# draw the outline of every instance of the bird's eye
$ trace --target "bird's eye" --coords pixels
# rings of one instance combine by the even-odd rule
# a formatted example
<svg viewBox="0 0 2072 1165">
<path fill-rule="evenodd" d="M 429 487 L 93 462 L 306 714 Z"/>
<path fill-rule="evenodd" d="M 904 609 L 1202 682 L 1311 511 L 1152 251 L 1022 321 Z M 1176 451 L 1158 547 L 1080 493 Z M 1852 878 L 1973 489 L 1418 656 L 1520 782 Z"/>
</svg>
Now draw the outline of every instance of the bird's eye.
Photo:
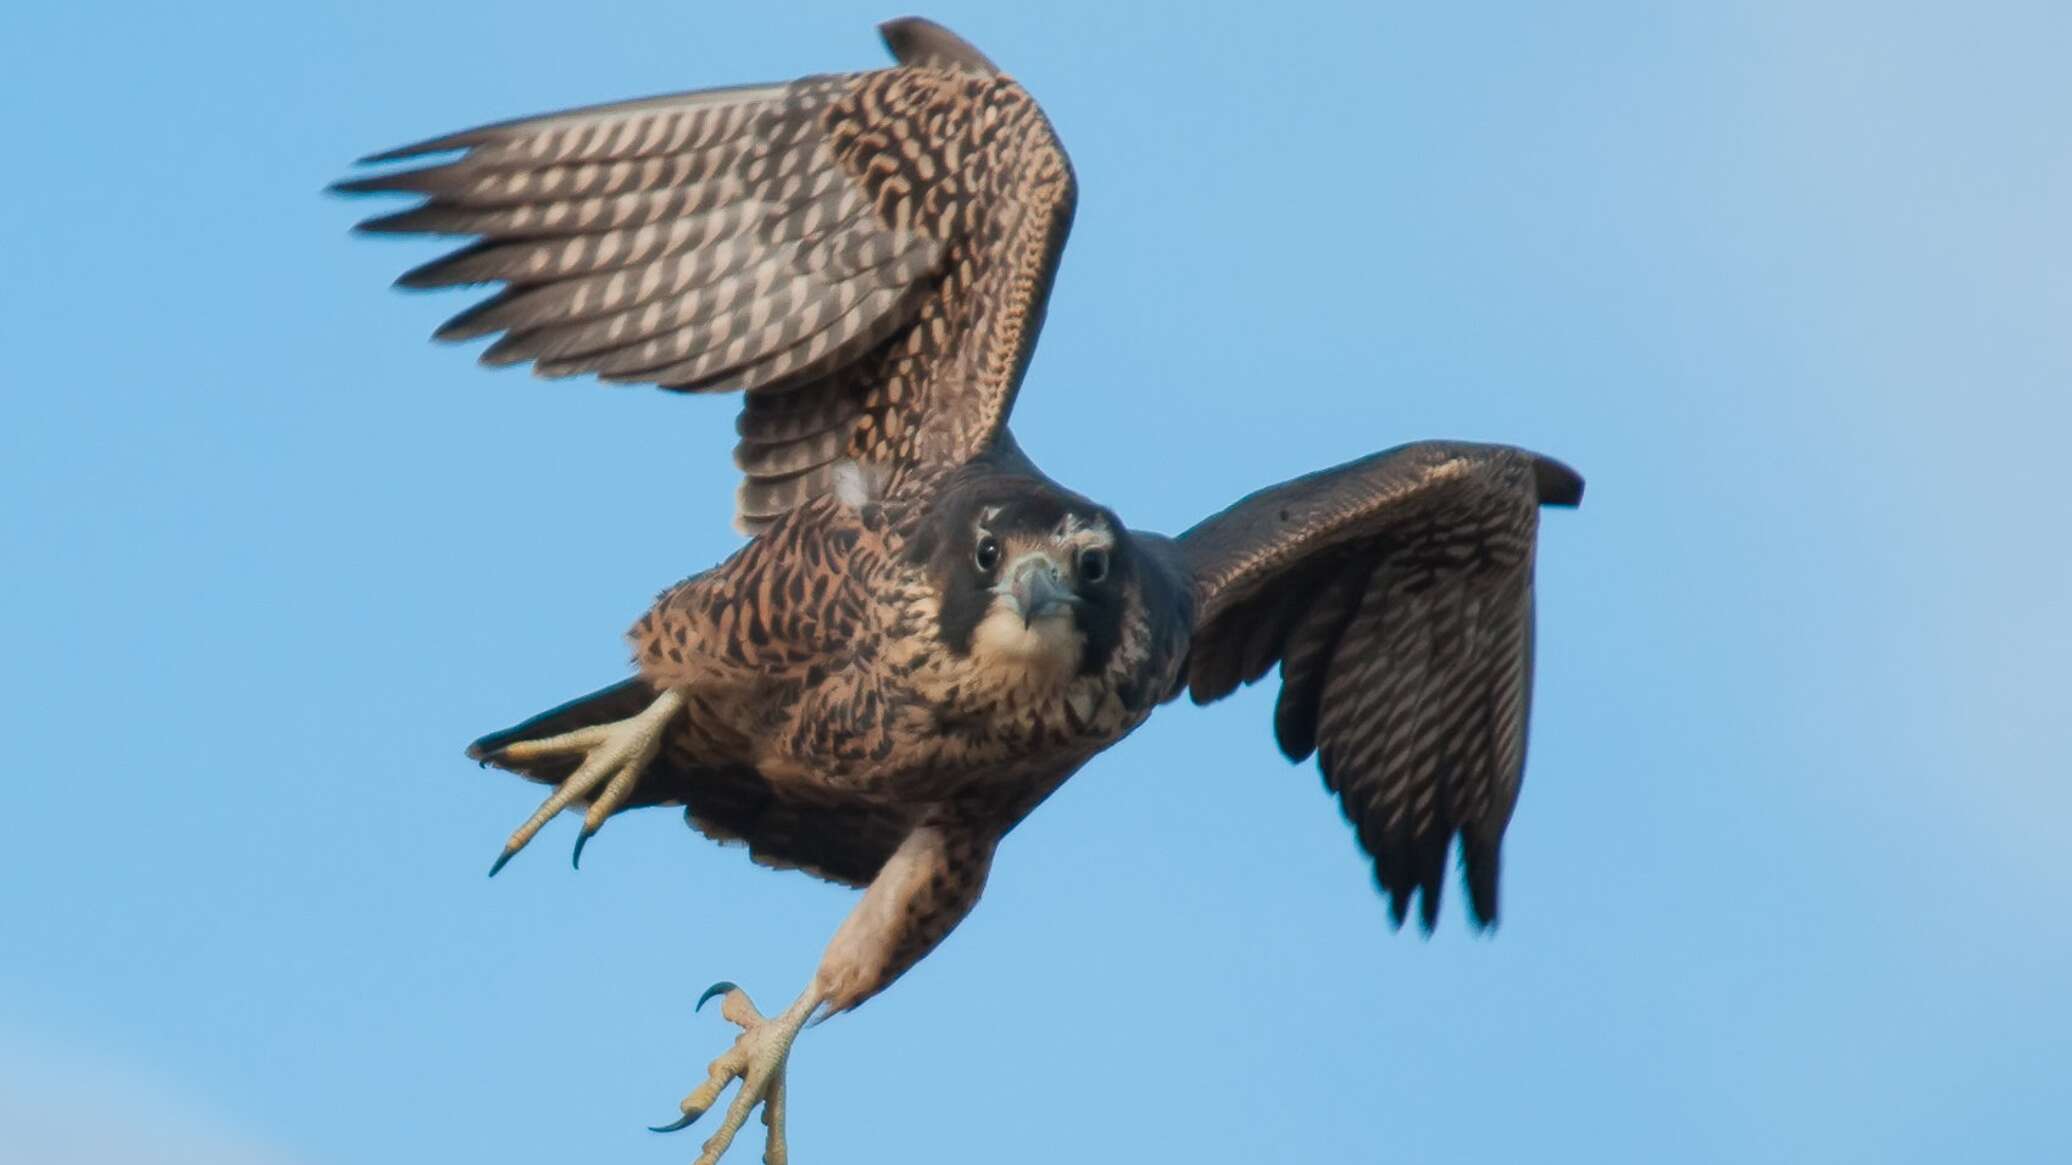
<svg viewBox="0 0 2072 1165">
<path fill-rule="evenodd" d="M 1108 556 L 1106 551 L 1096 548 L 1082 550 L 1079 560 L 1079 573 L 1083 582 L 1098 583 L 1104 580 L 1108 572 Z"/>
<path fill-rule="evenodd" d="M 976 567 L 983 574 L 991 574 L 999 564 L 1001 550 L 997 539 L 990 535 L 980 537 L 976 545 L 974 557 Z"/>
</svg>

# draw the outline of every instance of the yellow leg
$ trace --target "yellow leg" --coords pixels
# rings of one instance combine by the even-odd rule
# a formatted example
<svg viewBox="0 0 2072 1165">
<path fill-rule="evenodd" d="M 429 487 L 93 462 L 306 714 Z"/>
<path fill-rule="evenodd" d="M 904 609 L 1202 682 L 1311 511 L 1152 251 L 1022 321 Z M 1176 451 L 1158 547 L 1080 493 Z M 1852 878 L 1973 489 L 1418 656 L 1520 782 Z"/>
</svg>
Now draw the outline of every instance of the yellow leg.
<svg viewBox="0 0 2072 1165">
<path fill-rule="evenodd" d="M 744 1029 L 731 1047 L 708 1066 L 708 1077 L 681 1102 L 681 1119 L 653 1131 L 668 1132 L 686 1128 L 709 1110 L 727 1086 L 737 1078 L 743 1083 L 719 1126 L 703 1146 L 695 1165 L 716 1165 L 752 1111 L 761 1104 L 766 1132 L 765 1165 L 785 1165 L 787 1158 L 784 1128 L 785 1070 L 792 1044 L 823 996 L 817 987 L 807 989 L 785 1012 L 773 1017 L 762 1017 L 744 990 L 725 981 L 710 988 L 699 1001 L 699 1007 L 715 995 L 723 996 L 722 1015 Z"/>
<path fill-rule="evenodd" d="M 662 692 L 643 712 L 622 721 L 583 728 L 557 736 L 509 744 L 490 759 L 526 760 L 558 756 L 582 757 L 579 767 L 550 794 L 535 813 L 512 834 L 490 871 L 492 877 L 553 817 L 581 797 L 594 795 L 575 845 L 574 860 L 579 864 L 582 848 L 603 823 L 622 804 L 660 748 L 669 720 L 685 706 L 683 693 L 674 689 Z"/>
</svg>

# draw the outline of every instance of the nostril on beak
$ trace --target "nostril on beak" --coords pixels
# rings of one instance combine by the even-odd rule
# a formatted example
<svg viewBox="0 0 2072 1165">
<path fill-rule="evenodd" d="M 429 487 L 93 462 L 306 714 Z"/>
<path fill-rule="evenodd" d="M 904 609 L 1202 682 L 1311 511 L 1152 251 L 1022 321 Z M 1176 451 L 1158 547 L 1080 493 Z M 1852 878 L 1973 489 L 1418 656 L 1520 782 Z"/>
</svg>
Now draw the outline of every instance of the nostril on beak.
<svg viewBox="0 0 2072 1165">
<path fill-rule="evenodd" d="M 1063 580 L 1062 573 L 1055 563 L 1046 558 L 1039 558 L 1019 566 L 1014 573 L 1011 588 L 1027 627 L 1046 614 L 1079 603 L 1080 599 Z"/>
</svg>

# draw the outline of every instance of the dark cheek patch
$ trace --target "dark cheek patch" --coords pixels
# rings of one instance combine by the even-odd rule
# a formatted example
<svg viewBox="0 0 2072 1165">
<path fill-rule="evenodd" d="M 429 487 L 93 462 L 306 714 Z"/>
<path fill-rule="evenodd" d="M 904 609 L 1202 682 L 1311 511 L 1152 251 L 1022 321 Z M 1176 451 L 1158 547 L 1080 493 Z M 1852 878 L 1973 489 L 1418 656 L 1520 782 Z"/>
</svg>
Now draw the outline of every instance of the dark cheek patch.
<svg viewBox="0 0 2072 1165">
<path fill-rule="evenodd" d="M 1102 582 L 1082 587 L 1082 594 L 1086 601 L 1078 610 L 1078 626 L 1085 638 L 1085 650 L 1080 671 L 1082 675 L 1098 674 L 1107 667 L 1122 638 L 1125 597 L 1137 589 L 1135 564 L 1129 543 L 1119 539 L 1109 550 L 1108 573 Z"/>
<path fill-rule="evenodd" d="M 1104 670 L 1117 647 L 1121 636 L 1122 613 L 1119 597 L 1111 592 L 1090 597 L 1076 611 L 1077 626 L 1086 640 L 1080 670 L 1081 675 L 1096 674 Z"/>
<path fill-rule="evenodd" d="M 985 618 L 994 598 L 990 590 L 983 588 L 969 572 L 952 567 L 944 572 L 945 580 L 941 588 L 939 619 L 941 640 L 958 657 L 969 656 L 977 625 Z"/>
</svg>

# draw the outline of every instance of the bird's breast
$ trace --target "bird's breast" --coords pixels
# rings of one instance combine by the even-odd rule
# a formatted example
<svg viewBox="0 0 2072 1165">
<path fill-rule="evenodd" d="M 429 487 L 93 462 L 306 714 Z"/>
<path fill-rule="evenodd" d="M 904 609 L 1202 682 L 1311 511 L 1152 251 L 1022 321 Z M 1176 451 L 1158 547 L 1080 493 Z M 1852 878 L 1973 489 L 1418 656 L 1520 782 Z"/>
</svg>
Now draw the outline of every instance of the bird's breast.
<svg viewBox="0 0 2072 1165">
<path fill-rule="evenodd" d="M 1019 782 L 1073 767 L 1133 730 L 1150 709 L 1133 707 L 1112 668 L 1093 674 L 1071 674 L 1047 665 L 1040 654 L 1029 668 L 953 654 L 939 643 L 887 640 L 868 653 L 869 661 L 831 672 L 798 699 L 789 731 L 769 742 L 764 770 L 774 776 L 778 770 L 881 794 L 930 799 L 953 797 L 977 784 Z"/>
</svg>

